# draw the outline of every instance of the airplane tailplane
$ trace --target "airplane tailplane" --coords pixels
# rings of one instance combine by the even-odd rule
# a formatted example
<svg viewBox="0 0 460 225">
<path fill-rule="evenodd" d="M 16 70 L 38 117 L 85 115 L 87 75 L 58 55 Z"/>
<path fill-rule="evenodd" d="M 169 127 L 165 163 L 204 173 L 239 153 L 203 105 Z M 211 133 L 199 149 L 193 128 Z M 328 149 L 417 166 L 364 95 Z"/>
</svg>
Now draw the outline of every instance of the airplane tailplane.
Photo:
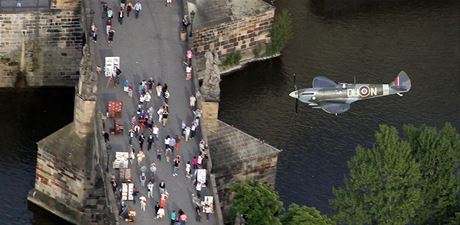
<svg viewBox="0 0 460 225">
<path fill-rule="evenodd" d="M 395 79 L 390 83 L 390 87 L 398 92 L 408 92 L 411 88 L 411 81 L 407 74 L 403 71 L 401 71 Z"/>
</svg>

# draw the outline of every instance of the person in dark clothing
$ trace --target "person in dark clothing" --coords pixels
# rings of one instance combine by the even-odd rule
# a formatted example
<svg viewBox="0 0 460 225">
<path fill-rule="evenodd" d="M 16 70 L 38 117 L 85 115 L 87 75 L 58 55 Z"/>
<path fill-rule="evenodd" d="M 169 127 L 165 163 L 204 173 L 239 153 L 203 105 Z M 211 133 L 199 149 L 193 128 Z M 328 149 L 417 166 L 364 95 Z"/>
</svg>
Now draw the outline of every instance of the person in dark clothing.
<svg viewBox="0 0 460 225">
<path fill-rule="evenodd" d="M 118 13 L 118 20 L 121 25 L 123 23 L 124 13 L 122 9 L 120 9 Z"/>
<path fill-rule="evenodd" d="M 148 151 L 150 151 L 152 147 L 153 141 L 153 136 L 151 133 L 148 138 Z"/>
<path fill-rule="evenodd" d="M 109 133 L 105 131 L 103 131 L 103 138 L 104 136 L 105 143 L 109 142 Z"/>
<path fill-rule="evenodd" d="M 139 140 L 140 150 L 144 149 L 143 148 L 143 145 L 145 138 L 143 133 L 139 136 Z"/>
<path fill-rule="evenodd" d="M 156 214 L 158 211 L 160 207 L 160 205 L 158 201 L 154 207 L 155 211 L 154 213 Z"/>
</svg>

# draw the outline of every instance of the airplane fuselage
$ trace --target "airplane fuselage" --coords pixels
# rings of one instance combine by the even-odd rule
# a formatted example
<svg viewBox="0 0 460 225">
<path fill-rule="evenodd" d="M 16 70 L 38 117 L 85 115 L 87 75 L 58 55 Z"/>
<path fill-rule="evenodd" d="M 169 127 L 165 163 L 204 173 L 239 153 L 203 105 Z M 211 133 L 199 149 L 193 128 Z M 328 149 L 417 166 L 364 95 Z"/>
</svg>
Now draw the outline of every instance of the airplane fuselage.
<svg viewBox="0 0 460 225">
<path fill-rule="evenodd" d="M 324 101 L 329 101 L 342 103 L 346 103 L 350 104 L 356 101 L 378 97 L 384 96 L 398 93 L 394 90 L 387 84 L 339 84 L 335 87 L 313 88 L 300 89 L 298 93 L 300 93 L 299 100 L 312 106 Z"/>
</svg>

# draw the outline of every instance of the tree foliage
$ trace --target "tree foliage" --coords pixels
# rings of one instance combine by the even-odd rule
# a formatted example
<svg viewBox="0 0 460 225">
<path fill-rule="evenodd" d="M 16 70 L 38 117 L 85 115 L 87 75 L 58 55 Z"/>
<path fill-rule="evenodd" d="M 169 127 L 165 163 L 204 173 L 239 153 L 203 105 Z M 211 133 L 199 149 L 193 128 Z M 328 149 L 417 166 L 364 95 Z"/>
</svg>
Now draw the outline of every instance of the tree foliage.
<svg viewBox="0 0 460 225">
<path fill-rule="evenodd" d="M 419 165 L 415 160 L 411 152 L 409 142 L 399 139 L 397 129 L 382 125 L 376 135 L 376 145 L 371 149 L 366 149 L 360 146 L 357 147 L 356 155 L 349 161 L 348 166 L 350 170 L 349 176 L 345 178 L 345 187 L 332 190 L 337 198 L 330 202 L 334 209 L 338 211 L 335 217 L 336 221 L 341 224 L 357 225 L 366 224 L 397 225 L 401 225 L 408 224 L 416 215 L 417 210 L 421 207 L 422 203 L 421 192 L 419 186 L 421 179 Z"/>
<path fill-rule="evenodd" d="M 281 221 L 283 225 L 332 225 L 334 224 L 331 219 L 324 215 L 321 215 L 319 211 L 313 207 L 301 206 L 295 204 L 291 204 L 288 208 L 287 212 L 281 216 Z"/>
<path fill-rule="evenodd" d="M 345 179 L 345 187 L 333 190 L 337 198 L 330 202 L 337 213 L 334 217 L 339 223 L 352 225 L 357 224 L 417 224 L 421 225 L 460 224 L 460 141 L 459 134 L 450 124 L 446 124 L 439 132 L 436 128 L 424 126 L 417 128 L 413 126 L 404 126 L 404 136 L 400 139 L 395 128 L 382 125 L 376 135 L 376 144 L 372 149 L 357 148 L 356 154 L 349 162 L 350 173 Z"/>
<path fill-rule="evenodd" d="M 235 193 L 235 195 L 232 201 L 232 208 L 237 212 L 245 215 L 247 224 L 262 225 L 281 225 L 278 215 L 283 211 L 283 203 L 279 199 L 278 194 L 272 190 L 268 185 L 255 181 L 247 181 L 245 182 L 241 182 L 235 183 L 230 190 Z"/>
<path fill-rule="evenodd" d="M 459 171 L 460 159 L 460 139 L 458 133 L 450 124 L 446 124 L 440 131 L 434 128 L 425 126 L 418 128 L 411 126 L 405 126 L 404 129 L 405 136 L 408 140 L 411 146 L 415 159 L 420 165 L 420 170 L 422 177 L 420 187 L 424 201 L 423 207 L 418 210 L 416 218 L 414 222 L 417 224 L 446 224 L 459 218 L 455 219 L 455 213 L 460 214 L 459 206 L 460 181 Z"/>
<path fill-rule="evenodd" d="M 284 48 L 287 43 L 287 42 L 292 36 L 293 35 L 292 30 L 292 21 L 289 13 L 287 10 L 283 10 L 278 16 L 276 16 L 274 23 L 271 29 L 270 30 L 271 38 L 271 42 L 267 47 L 267 54 L 273 54 L 279 52 Z"/>
</svg>

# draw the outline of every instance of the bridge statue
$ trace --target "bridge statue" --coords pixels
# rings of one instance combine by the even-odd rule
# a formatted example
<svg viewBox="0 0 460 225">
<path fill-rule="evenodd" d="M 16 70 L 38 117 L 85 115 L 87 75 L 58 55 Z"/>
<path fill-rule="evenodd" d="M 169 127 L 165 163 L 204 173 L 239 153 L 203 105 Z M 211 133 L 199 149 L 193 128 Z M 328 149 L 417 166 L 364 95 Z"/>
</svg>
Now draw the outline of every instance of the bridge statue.
<svg viewBox="0 0 460 225">
<path fill-rule="evenodd" d="M 204 56 L 206 60 L 205 66 L 203 83 L 201 87 L 201 93 L 203 97 L 206 101 L 220 101 L 220 87 L 219 85 L 221 80 L 220 75 L 220 70 L 218 66 L 221 63 L 216 52 L 212 53 L 211 51 L 207 51 Z"/>
</svg>

